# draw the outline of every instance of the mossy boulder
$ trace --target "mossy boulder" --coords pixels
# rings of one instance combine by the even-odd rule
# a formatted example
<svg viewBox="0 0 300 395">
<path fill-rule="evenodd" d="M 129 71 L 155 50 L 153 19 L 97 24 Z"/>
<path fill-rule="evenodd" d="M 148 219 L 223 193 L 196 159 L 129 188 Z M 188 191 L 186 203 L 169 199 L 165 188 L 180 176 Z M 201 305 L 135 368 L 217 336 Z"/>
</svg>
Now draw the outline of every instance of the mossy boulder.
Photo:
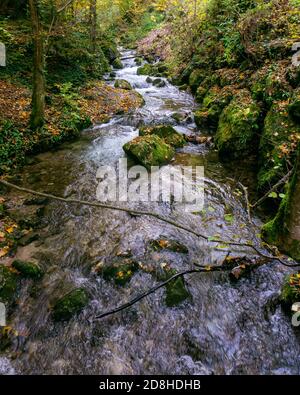
<svg viewBox="0 0 300 395">
<path fill-rule="evenodd" d="M 156 126 L 145 126 L 140 128 L 139 131 L 140 136 L 145 136 L 156 135 L 163 139 L 165 143 L 175 148 L 183 147 L 187 142 L 184 136 L 176 131 L 172 126 L 166 125 L 160 125 Z"/>
<path fill-rule="evenodd" d="M 300 126 L 293 121 L 289 115 L 289 102 L 287 101 L 275 102 L 265 117 L 263 132 L 261 136 L 259 150 L 259 161 L 260 169 L 258 175 L 258 191 L 266 191 L 278 181 L 286 174 L 287 162 L 291 157 L 296 147 L 295 143 L 300 132 Z"/>
<path fill-rule="evenodd" d="M 55 321 L 65 321 L 71 319 L 74 315 L 78 314 L 85 308 L 89 301 L 89 298 L 84 288 L 78 288 L 73 290 L 58 300 L 56 302 L 53 307 L 53 317 Z"/>
<path fill-rule="evenodd" d="M 122 286 L 126 285 L 131 279 L 138 270 L 140 266 L 136 262 L 130 259 L 117 259 L 107 264 L 106 264 L 99 268 L 98 273 L 103 276 L 104 280 L 111 280 L 115 282 L 115 284 Z"/>
<path fill-rule="evenodd" d="M 199 110 L 195 112 L 194 116 L 195 122 L 198 128 L 203 128 L 216 129 L 218 125 L 219 118 L 223 110 L 230 102 L 233 97 L 234 93 L 234 89 L 231 87 L 227 87 L 227 86 L 222 89 L 217 86 L 215 86 L 206 93 L 202 103 L 202 106 Z"/>
<path fill-rule="evenodd" d="M 189 77 L 189 86 L 190 86 L 193 93 L 194 93 L 198 90 L 197 89 L 201 83 L 205 78 L 207 74 L 207 73 L 205 70 L 201 69 L 196 69 L 194 70 L 193 70 Z"/>
<path fill-rule="evenodd" d="M 295 303 L 296 303 L 300 301 L 300 273 L 293 273 L 295 274 L 288 275 L 285 279 L 282 289 L 280 298 L 283 304 L 288 308 L 289 308 Z"/>
<path fill-rule="evenodd" d="M 215 139 L 216 146 L 222 159 L 236 159 L 240 158 L 245 154 L 251 153 L 255 148 L 255 143 L 258 134 L 261 110 L 258 104 L 252 99 L 249 90 L 241 90 L 234 98 L 229 105 L 225 108 L 221 114 Z"/>
<path fill-rule="evenodd" d="M 114 86 L 116 88 L 127 90 L 132 90 L 132 86 L 131 85 L 128 81 L 121 79 L 117 80 L 116 79 Z"/>
<path fill-rule="evenodd" d="M 279 101 L 286 100 L 290 96 L 292 92 L 292 88 L 288 82 L 286 78 L 286 69 L 288 65 L 285 61 L 283 62 L 279 62 L 268 65 L 265 66 L 254 73 L 251 78 L 252 83 L 251 88 L 252 95 L 255 100 L 262 101 L 269 107 L 273 104 L 274 101 Z"/>
<path fill-rule="evenodd" d="M 115 59 L 112 63 L 112 66 L 116 69 L 123 69 L 123 64 L 120 58 Z"/>
<path fill-rule="evenodd" d="M 147 64 L 144 65 L 138 68 L 137 73 L 139 75 L 153 75 L 157 74 L 157 69 L 155 69 L 153 65 L 147 63 Z"/>
<path fill-rule="evenodd" d="M 5 266 L 0 264 L 0 300 L 1 302 L 5 302 L 9 301 L 13 298 L 15 293 L 17 289 L 17 275 L 12 270 Z"/>
<path fill-rule="evenodd" d="M 165 143 L 165 141 L 156 135 L 151 135 L 149 136 L 141 136 L 136 138 L 123 146 L 123 150 L 130 156 L 149 169 L 153 166 L 157 166 L 165 164 L 171 161 L 175 153 L 174 148 L 169 145 Z"/>
<path fill-rule="evenodd" d="M 35 263 L 31 262 L 27 262 L 19 260 L 15 260 L 12 264 L 13 268 L 17 270 L 22 276 L 26 278 L 39 279 L 43 276 L 43 272 L 39 265 Z"/>
</svg>

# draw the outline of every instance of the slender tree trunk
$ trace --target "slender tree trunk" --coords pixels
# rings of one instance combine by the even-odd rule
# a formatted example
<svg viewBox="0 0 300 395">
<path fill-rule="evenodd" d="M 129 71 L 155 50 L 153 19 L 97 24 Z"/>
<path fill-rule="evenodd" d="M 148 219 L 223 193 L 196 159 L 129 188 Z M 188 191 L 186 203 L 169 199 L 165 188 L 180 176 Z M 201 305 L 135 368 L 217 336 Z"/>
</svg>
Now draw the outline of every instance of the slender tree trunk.
<svg viewBox="0 0 300 395">
<path fill-rule="evenodd" d="M 91 29 L 90 33 L 92 48 L 92 52 L 95 53 L 96 49 L 97 28 L 97 0 L 90 0 L 90 23 Z"/>
<path fill-rule="evenodd" d="M 33 83 L 32 106 L 32 110 L 30 122 L 30 125 L 33 130 L 35 130 L 43 126 L 44 122 L 45 102 L 45 86 L 44 63 L 44 50 L 43 35 L 39 17 L 38 4 L 38 0 L 29 0 L 30 13 L 33 32 L 34 60 L 33 58 Z"/>
</svg>

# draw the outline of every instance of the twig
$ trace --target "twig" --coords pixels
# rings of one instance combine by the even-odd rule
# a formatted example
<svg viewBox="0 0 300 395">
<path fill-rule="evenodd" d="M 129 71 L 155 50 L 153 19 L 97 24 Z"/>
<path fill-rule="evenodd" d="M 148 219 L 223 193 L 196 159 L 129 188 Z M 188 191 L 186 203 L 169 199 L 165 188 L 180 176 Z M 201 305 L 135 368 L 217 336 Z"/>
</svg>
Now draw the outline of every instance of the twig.
<svg viewBox="0 0 300 395">
<path fill-rule="evenodd" d="M 208 242 L 217 244 L 221 244 L 239 247 L 244 247 L 249 248 L 253 250 L 260 256 L 266 259 L 271 260 L 276 260 L 285 266 L 290 267 L 299 267 L 300 264 L 289 264 L 285 262 L 277 256 L 271 256 L 263 254 L 257 247 L 251 244 L 244 242 L 235 242 L 226 240 L 218 239 L 212 239 L 208 236 L 200 233 L 184 225 L 170 219 L 162 216 L 154 212 L 135 210 L 123 207 L 111 205 L 103 203 L 99 203 L 82 200 L 74 199 L 70 199 L 59 197 L 54 195 L 36 191 L 26 188 L 21 187 L 4 180 L 0 180 L 0 183 L 6 186 L 17 190 L 23 192 L 67 203 L 86 205 L 91 207 L 102 208 L 124 212 L 134 216 L 138 216 L 143 215 L 155 218 L 161 221 L 169 224 L 179 229 L 183 230 L 196 236 Z"/>
<path fill-rule="evenodd" d="M 287 174 L 272 187 L 266 194 L 255 203 L 250 206 L 253 208 L 255 208 L 265 201 L 269 196 L 272 192 L 276 191 L 278 187 L 286 183 L 289 179 L 293 173 L 293 170 L 290 170 Z"/>
<path fill-rule="evenodd" d="M 220 266 L 216 267 L 208 267 L 210 266 L 204 267 L 197 269 L 192 269 L 177 273 L 162 283 L 161 283 L 140 295 L 136 297 L 130 301 L 114 309 L 108 311 L 95 317 L 94 320 L 98 320 L 108 316 L 112 315 L 128 308 L 132 306 L 141 300 L 150 295 L 154 293 L 161 288 L 180 277 L 182 277 L 188 274 L 208 272 L 225 271 L 232 270 L 229 268 L 225 268 Z"/>
</svg>

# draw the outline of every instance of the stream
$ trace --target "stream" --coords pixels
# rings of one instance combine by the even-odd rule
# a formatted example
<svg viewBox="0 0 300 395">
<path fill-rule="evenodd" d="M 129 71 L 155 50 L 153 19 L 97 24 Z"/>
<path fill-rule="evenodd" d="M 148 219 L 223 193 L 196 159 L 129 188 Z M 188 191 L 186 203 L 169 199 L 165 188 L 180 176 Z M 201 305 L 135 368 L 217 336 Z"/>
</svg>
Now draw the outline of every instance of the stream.
<svg viewBox="0 0 300 395">
<path fill-rule="evenodd" d="M 210 273 L 187 275 L 184 281 L 193 298 L 172 309 L 164 304 L 165 289 L 161 289 L 127 310 L 99 321 L 92 321 L 93 317 L 127 301 L 157 284 L 156 277 L 140 269 L 126 286 L 120 287 L 96 274 L 92 269 L 100 262 L 108 262 L 130 251 L 133 259 L 147 267 L 169 264 L 176 270 L 192 269 L 195 262 L 210 265 L 221 264 L 229 250 L 221 246 L 219 248 L 177 228 L 149 217 L 134 217 L 122 212 L 49 201 L 44 204 L 41 227 L 38 240 L 18 250 L 17 258 L 36 259 L 47 272 L 36 287 L 30 280 L 24 280 L 17 304 L 9 318 L 9 325 L 26 335 L 19 345 L 17 358 L 10 354 L 0 356 L 0 373 L 13 374 L 300 374 L 300 334 L 292 327 L 290 317 L 282 311 L 278 298 L 282 282 L 288 270 L 275 262 L 260 268 L 236 283 L 230 281 L 227 274 Z M 145 106 L 131 113 L 114 117 L 110 122 L 82 132 L 80 140 L 62 145 L 58 151 L 39 154 L 33 164 L 25 166 L 17 184 L 36 190 L 71 198 L 95 201 L 97 184 L 96 173 L 100 165 L 116 165 L 120 158 L 125 156 L 122 146 L 138 135 L 138 127 L 142 124 L 171 124 L 181 133 L 192 134 L 195 128 L 192 115 L 194 100 L 190 94 L 180 91 L 166 80 L 166 86 L 159 89 L 146 81 L 147 76 L 138 76 L 134 58 L 124 61 L 124 69 L 116 70 L 117 78 L 126 80 L 145 98 Z M 227 240 L 252 242 L 259 245 L 259 218 L 249 222 L 244 200 L 233 179 L 237 173 L 242 181 L 243 171 L 222 166 L 214 150 L 204 145 L 187 144 L 184 148 L 177 150 L 173 164 L 181 166 L 205 166 L 205 209 L 199 213 L 187 213 L 168 203 L 128 203 L 130 207 L 156 212 L 210 236 L 220 235 Z M 49 307 L 53 298 L 64 295 L 70 284 L 86 288 L 90 296 L 90 302 L 81 314 L 67 322 L 57 323 L 52 320 Z M 180 241 L 189 249 L 188 254 L 150 248 L 150 242 L 162 238 Z M 231 250 L 231 256 L 251 255 L 251 250 Z M 182 122 L 177 123 L 171 115 L 178 112 L 185 115 Z M 9 198 L 12 202 L 18 198 L 18 194 L 10 190 Z M 122 51 L 123 58 L 134 55 L 133 51 Z M 225 220 L 228 213 L 233 220 Z"/>
</svg>

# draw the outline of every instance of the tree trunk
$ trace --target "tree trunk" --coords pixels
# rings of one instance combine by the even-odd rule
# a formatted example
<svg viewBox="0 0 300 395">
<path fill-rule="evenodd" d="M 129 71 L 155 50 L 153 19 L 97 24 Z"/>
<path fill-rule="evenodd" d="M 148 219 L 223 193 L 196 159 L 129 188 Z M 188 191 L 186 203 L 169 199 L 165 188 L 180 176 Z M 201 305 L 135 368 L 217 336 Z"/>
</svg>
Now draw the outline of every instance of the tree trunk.
<svg viewBox="0 0 300 395">
<path fill-rule="evenodd" d="M 296 260 L 300 260 L 300 184 L 300 143 L 298 149 L 297 159 L 293 176 L 289 186 L 287 194 L 283 201 L 275 218 L 263 227 L 263 235 L 267 242 L 278 246 L 283 251 Z"/>
<path fill-rule="evenodd" d="M 97 0 L 90 0 L 90 23 L 91 29 L 90 33 L 92 48 L 92 52 L 95 53 L 96 49 L 97 28 Z"/>
<path fill-rule="evenodd" d="M 30 13 L 33 33 L 34 59 L 33 60 L 33 82 L 32 105 L 32 110 L 30 122 L 30 125 L 33 130 L 35 130 L 43 126 L 44 122 L 45 100 L 45 86 L 44 63 L 44 50 L 43 35 L 39 17 L 38 6 L 38 0 L 29 0 Z"/>
</svg>

